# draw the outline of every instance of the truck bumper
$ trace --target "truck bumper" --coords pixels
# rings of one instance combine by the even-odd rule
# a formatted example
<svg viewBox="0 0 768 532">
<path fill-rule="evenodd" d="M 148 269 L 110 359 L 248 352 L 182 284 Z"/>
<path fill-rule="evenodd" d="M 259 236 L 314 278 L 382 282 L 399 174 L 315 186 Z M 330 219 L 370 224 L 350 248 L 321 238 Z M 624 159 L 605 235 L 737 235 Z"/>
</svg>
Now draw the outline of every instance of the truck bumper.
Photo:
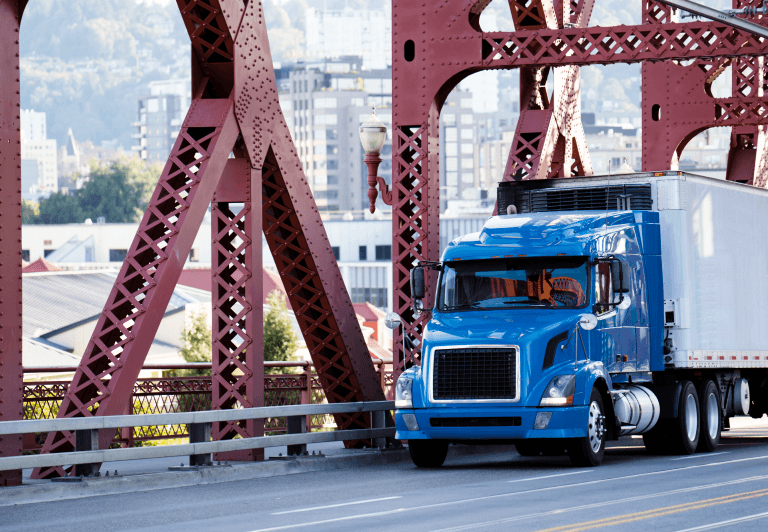
<svg viewBox="0 0 768 532">
<path fill-rule="evenodd" d="M 588 406 L 573 406 L 558 408 L 499 407 L 486 408 L 462 407 L 396 410 L 395 414 L 396 426 L 396 438 L 401 440 L 434 439 L 463 440 L 549 438 L 575 438 L 587 436 Z M 545 428 L 534 428 L 537 414 L 551 412 L 551 417 Z M 412 417 L 406 421 L 403 416 L 414 416 L 419 430 L 408 430 L 414 429 Z M 505 426 L 487 426 L 501 423 Z"/>
</svg>

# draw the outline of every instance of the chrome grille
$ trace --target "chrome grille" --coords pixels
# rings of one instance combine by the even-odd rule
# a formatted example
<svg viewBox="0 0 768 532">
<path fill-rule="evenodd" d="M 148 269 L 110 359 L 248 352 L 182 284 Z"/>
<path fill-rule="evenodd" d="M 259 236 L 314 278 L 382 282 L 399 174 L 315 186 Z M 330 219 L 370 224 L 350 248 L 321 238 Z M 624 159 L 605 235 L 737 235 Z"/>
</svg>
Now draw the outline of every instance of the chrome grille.
<svg viewBox="0 0 768 532">
<path fill-rule="evenodd" d="M 482 400 L 517 400 L 517 352 L 515 347 L 464 347 L 466 348 L 437 349 L 433 350 L 433 366 L 432 395 L 434 400 L 443 401 Z"/>
</svg>

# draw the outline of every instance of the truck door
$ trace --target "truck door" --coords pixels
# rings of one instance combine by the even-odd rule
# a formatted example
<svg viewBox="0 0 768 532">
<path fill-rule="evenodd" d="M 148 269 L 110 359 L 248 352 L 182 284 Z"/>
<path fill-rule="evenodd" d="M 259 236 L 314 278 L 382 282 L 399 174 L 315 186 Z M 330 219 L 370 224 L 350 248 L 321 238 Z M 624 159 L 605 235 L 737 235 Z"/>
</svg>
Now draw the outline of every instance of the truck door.
<svg viewBox="0 0 768 532">
<path fill-rule="evenodd" d="M 620 309 L 616 304 L 622 296 L 618 293 L 614 293 L 609 262 L 599 262 L 596 267 L 595 277 L 596 299 L 598 313 L 598 337 L 600 357 L 609 372 L 635 371 L 637 358 L 636 320 L 634 314 L 634 309 L 632 305 L 625 309 Z M 631 298 L 632 290 L 624 295 Z M 633 279 L 629 279 L 630 287 Z M 615 303 L 609 306 L 609 302 Z"/>
</svg>

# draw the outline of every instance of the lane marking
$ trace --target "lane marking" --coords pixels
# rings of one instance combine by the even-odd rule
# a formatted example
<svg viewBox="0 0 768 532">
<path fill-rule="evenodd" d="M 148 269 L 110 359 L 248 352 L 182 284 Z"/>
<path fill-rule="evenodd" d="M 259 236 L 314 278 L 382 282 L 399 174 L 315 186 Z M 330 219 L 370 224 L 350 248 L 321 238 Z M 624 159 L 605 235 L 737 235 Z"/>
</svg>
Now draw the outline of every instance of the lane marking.
<svg viewBox="0 0 768 532">
<path fill-rule="evenodd" d="M 594 468 L 593 469 L 585 470 L 573 472 L 535 477 L 512 480 L 506 482 L 512 483 L 530 481 L 566 476 L 578 474 L 588 473 L 595 472 Z"/>
<path fill-rule="evenodd" d="M 619 525 L 647 519 L 656 518 L 683 512 L 711 507 L 724 504 L 768 496 L 768 489 L 758 490 L 687 503 L 611 517 L 576 524 L 566 525 L 540 530 L 537 532 L 581 532 L 593 529 Z"/>
<path fill-rule="evenodd" d="M 335 504 L 301 509 L 286 511 L 272 513 L 271 515 L 283 515 L 295 513 L 326 509 L 333 508 L 377 502 L 398 499 L 402 498 L 402 496 L 393 496 L 391 497 L 387 497 L 368 500 L 359 501 Z"/>
<path fill-rule="evenodd" d="M 724 465 L 735 463 L 768 459 L 768 454 L 762 456 L 738 459 L 721 462 L 717 462 L 664 470 L 591 481 L 533 489 L 517 492 L 505 493 L 492 495 L 412 507 L 401 508 L 372 513 L 347 516 L 311 522 L 259 529 L 250 532 L 266 532 L 311 526 L 371 517 L 377 517 L 416 510 L 462 504 L 484 500 L 494 499 L 547 491 L 563 489 L 619 480 L 669 473 L 674 473 L 694 469 Z"/>
<path fill-rule="evenodd" d="M 556 515 L 560 516 L 564 513 L 605 507 L 605 506 L 635 502 L 655 498 L 694 492 L 709 489 L 717 488 L 749 482 L 753 482 L 761 480 L 768 480 L 768 475 L 750 477 L 724 482 L 678 489 L 669 491 L 595 503 L 523 515 L 491 521 L 471 524 L 434 531 L 432 532 L 453 532 L 481 528 L 492 527 L 498 529 L 499 525 L 503 525 L 518 521 L 535 518 Z"/>
<path fill-rule="evenodd" d="M 680 532 L 691 532 L 715 529 L 716 528 L 720 528 L 724 526 L 757 520 L 768 517 L 768 512 L 742 517 L 701 526 L 700 526 L 679 531 Z"/>
<path fill-rule="evenodd" d="M 704 458 L 718 455 L 729 454 L 729 451 L 720 451 L 722 452 L 710 453 L 706 453 L 696 454 L 689 456 L 679 457 L 675 458 L 671 458 L 670 461 L 674 461 L 691 459 L 696 458 Z"/>
</svg>

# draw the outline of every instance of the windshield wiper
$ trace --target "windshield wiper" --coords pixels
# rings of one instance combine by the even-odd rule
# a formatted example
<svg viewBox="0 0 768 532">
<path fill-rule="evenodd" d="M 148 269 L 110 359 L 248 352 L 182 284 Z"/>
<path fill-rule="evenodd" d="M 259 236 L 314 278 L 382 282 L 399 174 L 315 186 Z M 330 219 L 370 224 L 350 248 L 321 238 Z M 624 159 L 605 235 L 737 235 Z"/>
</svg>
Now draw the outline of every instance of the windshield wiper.
<svg viewBox="0 0 768 532">
<path fill-rule="evenodd" d="M 540 301 L 504 301 L 503 303 L 507 305 L 520 305 L 541 306 L 551 306 L 551 304 Z"/>
<path fill-rule="evenodd" d="M 467 303 L 459 305 L 449 306 L 443 307 L 443 311 L 461 310 L 464 309 L 477 308 L 480 306 L 480 302 L 474 302 L 472 303 Z"/>
</svg>

